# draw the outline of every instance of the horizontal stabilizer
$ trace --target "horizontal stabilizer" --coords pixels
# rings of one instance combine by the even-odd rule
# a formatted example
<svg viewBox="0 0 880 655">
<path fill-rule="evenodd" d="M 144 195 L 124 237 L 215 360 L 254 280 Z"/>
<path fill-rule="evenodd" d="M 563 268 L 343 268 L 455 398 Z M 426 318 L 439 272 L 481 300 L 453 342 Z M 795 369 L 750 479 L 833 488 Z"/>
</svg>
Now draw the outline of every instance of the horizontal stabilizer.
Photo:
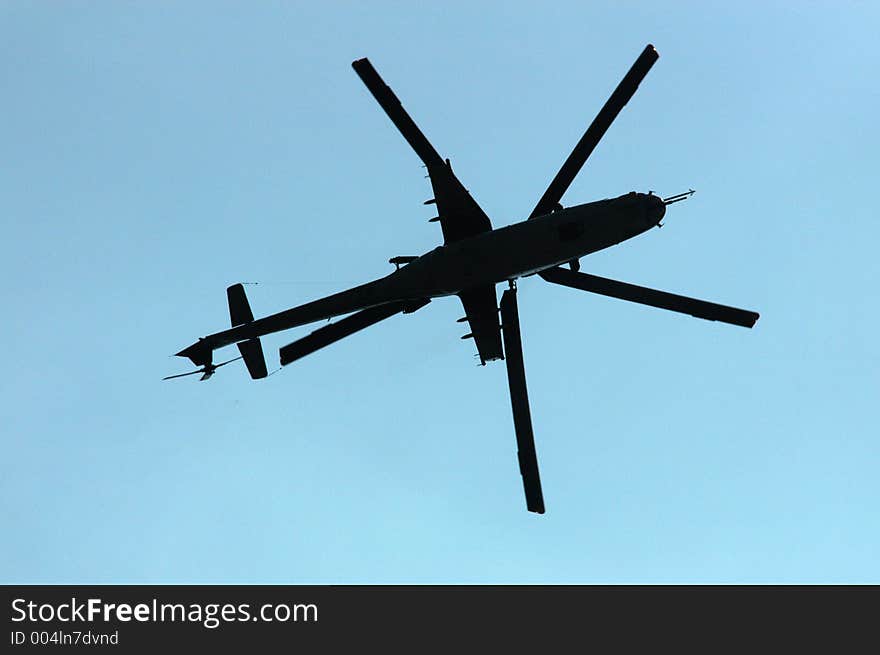
<svg viewBox="0 0 880 655">
<path fill-rule="evenodd" d="M 242 284 L 238 283 L 227 288 L 227 293 L 232 328 L 233 327 L 253 322 L 254 318 Z"/>
<path fill-rule="evenodd" d="M 263 351 L 259 338 L 254 338 L 249 340 L 237 343 L 237 346 L 244 360 L 252 379 L 259 379 L 266 378 L 268 374 Z"/>
<path fill-rule="evenodd" d="M 410 313 L 427 304 L 430 300 L 425 299 L 409 302 L 395 302 L 363 310 L 345 318 L 320 328 L 305 337 L 284 346 L 280 350 L 280 362 L 282 366 L 286 365 L 348 336 L 401 312 Z"/>
</svg>

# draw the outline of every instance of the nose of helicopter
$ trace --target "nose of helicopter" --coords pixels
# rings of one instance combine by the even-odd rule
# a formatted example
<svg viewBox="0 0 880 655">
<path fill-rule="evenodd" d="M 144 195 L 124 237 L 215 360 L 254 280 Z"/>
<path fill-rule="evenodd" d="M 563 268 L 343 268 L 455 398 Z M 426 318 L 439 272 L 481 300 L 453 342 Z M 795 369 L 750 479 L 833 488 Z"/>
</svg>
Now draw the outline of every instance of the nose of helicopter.
<svg viewBox="0 0 880 655">
<path fill-rule="evenodd" d="M 665 215 L 666 207 L 663 201 L 659 196 L 650 195 L 646 197 L 648 202 L 646 209 L 646 214 L 648 221 L 652 226 L 659 224 Z"/>
</svg>

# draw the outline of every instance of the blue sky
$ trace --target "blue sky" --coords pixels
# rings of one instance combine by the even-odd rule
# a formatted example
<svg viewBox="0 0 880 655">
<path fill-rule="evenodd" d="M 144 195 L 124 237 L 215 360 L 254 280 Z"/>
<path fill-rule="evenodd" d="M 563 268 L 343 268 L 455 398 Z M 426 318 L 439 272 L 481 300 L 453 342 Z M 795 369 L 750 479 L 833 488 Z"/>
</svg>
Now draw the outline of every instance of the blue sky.
<svg viewBox="0 0 880 655">
<path fill-rule="evenodd" d="M 17 3 L 0 7 L 0 76 L 3 80 L 0 271 L 5 375 L 0 378 L 0 439 L 4 463 L 0 487 L 0 581 L 37 583 L 136 582 L 392 583 L 521 582 L 880 582 L 877 291 L 878 67 L 876 3 L 676 3 L 660 8 L 648 3 L 445 3 L 427 8 L 401 3 Z M 547 515 L 525 512 L 503 363 L 477 368 L 456 299 L 440 299 L 414 315 L 396 317 L 254 383 L 240 364 L 226 366 L 208 383 L 160 378 L 189 368 L 170 354 L 228 323 L 224 287 L 245 280 L 255 314 L 274 312 L 388 273 L 390 255 L 422 253 L 440 243 L 420 163 L 351 70 L 350 61 L 367 55 L 498 227 L 524 218 L 618 81 L 648 41 L 658 48 L 660 59 L 563 199 L 570 205 L 636 190 L 668 195 L 694 187 L 698 195 L 670 209 L 664 227 L 583 260 L 583 271 L 760 311 L 754 331 L 713 323 L 545 284 L 535 277 L 521 281 L 519 297 L 526 366 Z M 271 369 L 279 347 L 313 329 L 307 326 L 263 339 Z"/>
</svg>

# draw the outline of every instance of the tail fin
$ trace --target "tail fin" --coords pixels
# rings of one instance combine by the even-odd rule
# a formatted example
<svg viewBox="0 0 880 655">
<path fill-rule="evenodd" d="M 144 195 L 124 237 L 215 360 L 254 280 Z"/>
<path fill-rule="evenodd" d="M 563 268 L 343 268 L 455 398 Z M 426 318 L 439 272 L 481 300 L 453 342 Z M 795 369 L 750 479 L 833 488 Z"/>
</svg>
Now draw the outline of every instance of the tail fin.
<svg viewBox="0 0 880 655">
<path fill-rule="evenodd" d="M 238 283 L 227 288 L 227 294 L 232 328 L 252 322 L 254 318 L 242 284 Z M 266 378 L 268 374 L 262 347 L 259 338 L 254 338 L 249 340 L 238 343 L 237 346 L 244 360 L 252 379 Z"/>
<path fill-rule="evenodd" d="M 205 344 L 203 339 L 198 339 L 200 340 L 177 353 L 176 356 L 187 357 L 197 366 L 203 366 L 210 365 L 212 361 L 213 350 Z"/>
</svg>

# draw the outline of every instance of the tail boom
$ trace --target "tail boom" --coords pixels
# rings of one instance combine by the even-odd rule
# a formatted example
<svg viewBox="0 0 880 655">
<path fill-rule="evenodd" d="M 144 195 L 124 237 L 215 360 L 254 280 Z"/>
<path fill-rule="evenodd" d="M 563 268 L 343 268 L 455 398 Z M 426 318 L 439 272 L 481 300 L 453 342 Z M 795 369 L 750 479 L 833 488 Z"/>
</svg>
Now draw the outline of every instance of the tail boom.
<svg viewBox="0 0 880 655">
<path fill-rule="evenodd" d="M 175 355 L 188 358 L 196 365 L 203 366 L 211 362 L 213 350 L 229 345 L 251 340 L 269 334 L 350 313 L 408 299 L 400 297 L 386 282 L 386 277 L 266 317 L 248 322 L 201 338 L 195 343 L 180 351 Z M 232 322 L 244 312 L 235 312 Z M 238 293 L 233 293 L 229 298 L 238 297 Z"/>
</svg>

